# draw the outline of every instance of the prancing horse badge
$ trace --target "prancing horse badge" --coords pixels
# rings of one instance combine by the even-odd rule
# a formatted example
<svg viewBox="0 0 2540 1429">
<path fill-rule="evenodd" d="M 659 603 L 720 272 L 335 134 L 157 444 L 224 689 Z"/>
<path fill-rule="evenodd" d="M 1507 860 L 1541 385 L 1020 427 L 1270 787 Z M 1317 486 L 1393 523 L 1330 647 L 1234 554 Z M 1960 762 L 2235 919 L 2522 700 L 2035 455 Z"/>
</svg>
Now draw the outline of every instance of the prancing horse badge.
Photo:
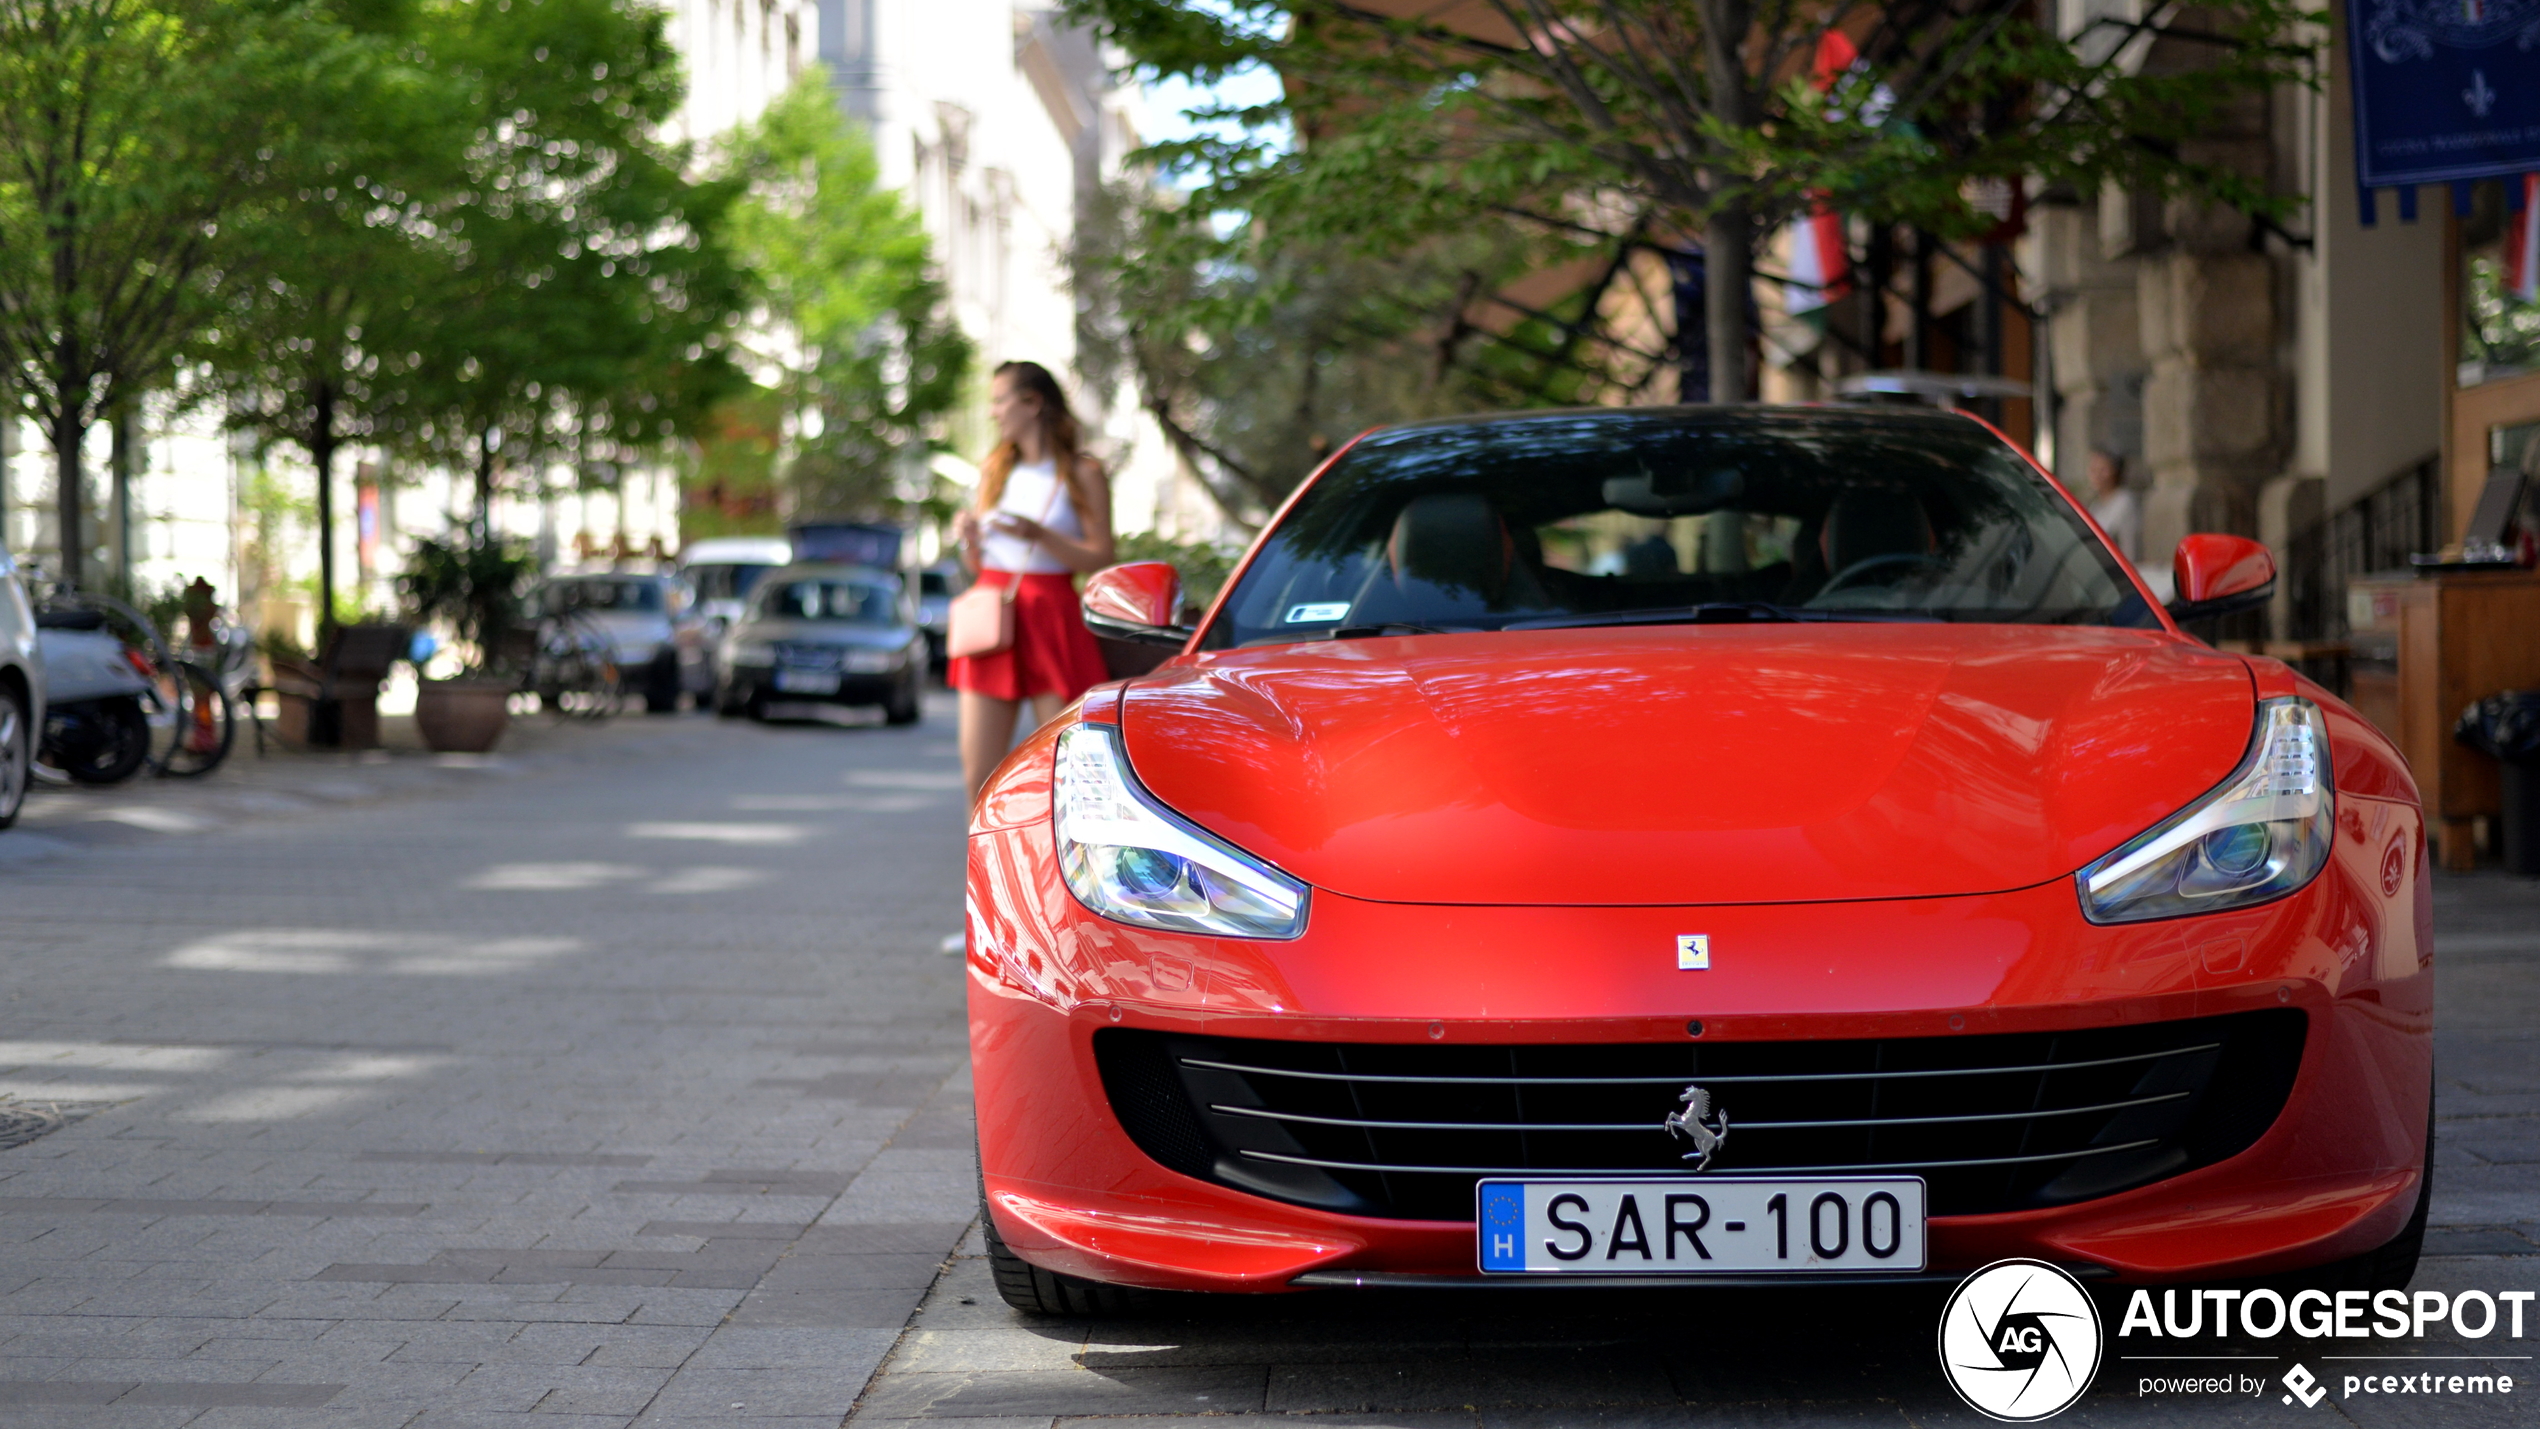
<svg viewBox="0 0 2540 1429">
<path fill-rule="evenodd" d="M 1685 934 L 1676 936 L 1678 970 L 1708 970 L 1711 965 L 1708 934 Z"/>
</svg>

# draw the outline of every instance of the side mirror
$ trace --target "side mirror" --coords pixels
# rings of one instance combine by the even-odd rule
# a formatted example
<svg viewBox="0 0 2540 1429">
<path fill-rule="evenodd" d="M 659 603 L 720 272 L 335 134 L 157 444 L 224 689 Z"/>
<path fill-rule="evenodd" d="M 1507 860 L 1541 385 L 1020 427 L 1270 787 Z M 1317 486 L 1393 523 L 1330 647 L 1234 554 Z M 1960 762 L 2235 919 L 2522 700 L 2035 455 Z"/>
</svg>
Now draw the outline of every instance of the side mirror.
<svg viewBox="0 0 2540 1429">
<path fill-rule="evenodd" d="M 1080 603 L 1087 626 L 1096 636 L 1156 646 L 1181 647 L 1193 633 L 1192 628 L 1178 623 L 1183 587 L 1177 571 L 1166 562 L 1129 562 L 1109 567 L 1089 578 Z"/>
<path fill-rule="evenodd" d="M 2182 539 L 2173 557 L 2174 596 L 2167 611 L 2178 621 L 2202 620 L 2258 608 L 2271 601 L 2277 570 L 2273 555 L 2262 543 L 2242 537 L 2218 534 L 2194 534 Z"/>
</svg>

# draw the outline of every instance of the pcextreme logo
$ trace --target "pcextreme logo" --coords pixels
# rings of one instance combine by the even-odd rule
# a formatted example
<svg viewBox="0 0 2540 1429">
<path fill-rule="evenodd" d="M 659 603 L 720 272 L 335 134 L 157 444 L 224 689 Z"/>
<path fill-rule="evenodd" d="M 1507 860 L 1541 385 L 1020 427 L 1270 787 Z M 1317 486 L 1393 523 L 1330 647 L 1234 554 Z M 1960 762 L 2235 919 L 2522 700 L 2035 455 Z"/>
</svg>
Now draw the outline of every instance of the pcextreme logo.
<svg viewBox="0 0 2540 1429">
<path fill-rule="evenodd" d="M 2058 1267 L 2034 1260 L 2010 1259 L 1988 1265 L 1964 1279 L 1942 1312 L 1938 1348 L 1944 1373 L 1954 1390 L 1977 1412 L 2004 1422 L 2029 1422 L 2050 1418 L 2077 1402 L 2090 1386 L 2102 1356 L 2101 1324 L 2096 1307 L 2078 1280 Z"/>
</svg>

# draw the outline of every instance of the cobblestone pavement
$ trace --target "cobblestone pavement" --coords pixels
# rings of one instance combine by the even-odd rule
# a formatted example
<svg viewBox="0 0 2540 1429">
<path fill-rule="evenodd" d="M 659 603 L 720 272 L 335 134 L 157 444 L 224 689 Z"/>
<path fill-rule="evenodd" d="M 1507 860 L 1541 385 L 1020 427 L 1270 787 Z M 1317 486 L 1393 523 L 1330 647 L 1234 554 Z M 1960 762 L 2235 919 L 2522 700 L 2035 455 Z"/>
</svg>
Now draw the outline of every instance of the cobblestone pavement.
<svg viewBox="0 0 2540 1429">
<path fill-rule="evenodd" d="M 929 1418 L 973 1429 L 1044 1429 L 1056 1425 L 1305 1424 L 1343 1429 L 1458 1429 L 1578 1425 L 1985 1424 L 1942 1381 L 1934 1349 L 1942 1298 L 1934 1293 L 1583 1292 L 1531 1287 L 1447 1295 L 1331 1294 L 1161 1308 L 1138 1318 L 1088 1324 L 1025 1320 L 998 1302 L 974 1231 L 859 1404 L 853 1423 L 866 1429 Z M 2540 885 L 2481 876 L 2438 884 L 2439 1160 L 2429 1248 L 2415 1290 L 2540 1290 L 2540 921 Z M 2421 1342 L 2207 1341 L 2180 1349 L 2248 1357 L 2231 1363 L 2119 1360 L 2164 1348 L 2138 1339 L 2111 1348 L 2092 1395 L 2057 1424 L 2297 1423 L 2312 1415 L 2375 1425 L 2530 1423 L 2540 1367 L 2524 1358 L 2474 1366 L 2520 1380 L 2510 1396 L 2343 1398 L 2343 1374 L 2425 1368 L 2325 1358 L 2374 1354 L 2527 1356 L 2540 1337 L 2539 1305 L 2521 1342 L 2438 1333 Z M 2147 1375 L 2250 1374 L 2264 1394 L 2142 1394 Z M 2333 1385 L 2317 1409 L 2289 1405 L 2276 1379 L 2298 1361 Z M 2123 1300 L 2102 1307 L 2114 1330 Z"/>
<path fill-rule="evenodd" d="M 1021 1318 L 994 1297 L 975 1229 L 958 963 L 935 950 L 958 916 L 957 766 L 947 725 L 855 730 L 633 719 L 532 737 L 492 770 L 398 758 L 376 766 L 280 765 L 235 784 L 56 797 L 32 832 L 58 843 L 0 863 L 0 1115 L 54 1106 L 70 1124 L 0 1156 L 0 1429 L 40 1426 L 872 1425 L 936 1418 L 979 1429 L 1071 1424 L 1393 1426 L 1976 1422 L 1935 1372 L 1931 1293 L 1323 1295 L 1164 1306 L 1137 1317 L 1085 1324 Z M 2433 1242 L 2418 1289 L 2540 1288 L 2540 886 L 2484 877 L 2439 884 L 2441 1144 Z M 2525 1393 L 2467 1401 L 2333 1396 L 2314 1411 L 2262 1396 L 2137 1398 L 2141 1366 L 2111 1359 L 2092 1398 L 2058 1423 L 2235 1423 L 2287 1416 L 2438 1425 L 2519 1421 Z M 2334 1383 L 2332 1356 L 2390 1345 L 2220 1343 L 2274 1376 L 2298 1356 Z M 2522 1354 L 2528 1344 L 2439 1334 L 2408 1354 Z"/>
<path fill-rule="evenodd" d="M 62 793 L 13 840 L 48 839 L 0 863 L 0 1115 L 58 1107 L 70 1124 L 0 1155 L 0 1425 L 838 1424 L 975 1212 L 957 961 L 936 948 L 959 923 L 959 768 L 946 722 L 898 730 L 632 718 L 530 738 L 493 769 L 415 762 L 128 787 L 111 799 Z"/>
</svg>

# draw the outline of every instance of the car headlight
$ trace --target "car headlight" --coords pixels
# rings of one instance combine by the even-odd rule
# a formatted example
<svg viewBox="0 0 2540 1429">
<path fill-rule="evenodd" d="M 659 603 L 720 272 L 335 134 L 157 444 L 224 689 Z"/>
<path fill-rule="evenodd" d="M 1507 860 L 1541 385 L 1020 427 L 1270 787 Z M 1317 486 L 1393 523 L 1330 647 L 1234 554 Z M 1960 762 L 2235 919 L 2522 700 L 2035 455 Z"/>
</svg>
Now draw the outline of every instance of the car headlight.
<svg viewBox="0 0 2540 1429">
<path fill-rule="evenodd" d="M 757 666 L 774 664 L 775 654 L 773 644 L 762 642 L 734 641 L 726 645 L 725 656 L 727 664 Z"/>
<path fill-rule="evenodd" d="M 2093 923 L 2120 923 L 2224 911 L 2267 901 L 2295 891 L 2316 876 L 2329 857 L 2335 804 L 2324 720 L 2314 704 L 2289 696 L 2261 702 L 2250 751 L 2234 774 L 2211 794 L 2082 870 L 2077 876 L 2083 912 Z"/>
<path fill-rule="evenodd" d="M 1057 743 L 1053 811 L 1060 861 L 1067 884 L 1081 903 L 1098 914 L 1126 923 L 1215 936 L 1291 938 L 1302 932 L 1306 916 L 1307 886 L 1181 819 L 1153 799 L 1134 779 L 1114 728 L 1082 723 L 1064 732 Z"/>
<path fill-rule="evenodd" d="M 898 651 L 863 649 L 850 649 L 843 654 L 842 661 L 844 670 L 854 673 L 879 673 L 897 668 L 902 660 Z"/>
</svg>

